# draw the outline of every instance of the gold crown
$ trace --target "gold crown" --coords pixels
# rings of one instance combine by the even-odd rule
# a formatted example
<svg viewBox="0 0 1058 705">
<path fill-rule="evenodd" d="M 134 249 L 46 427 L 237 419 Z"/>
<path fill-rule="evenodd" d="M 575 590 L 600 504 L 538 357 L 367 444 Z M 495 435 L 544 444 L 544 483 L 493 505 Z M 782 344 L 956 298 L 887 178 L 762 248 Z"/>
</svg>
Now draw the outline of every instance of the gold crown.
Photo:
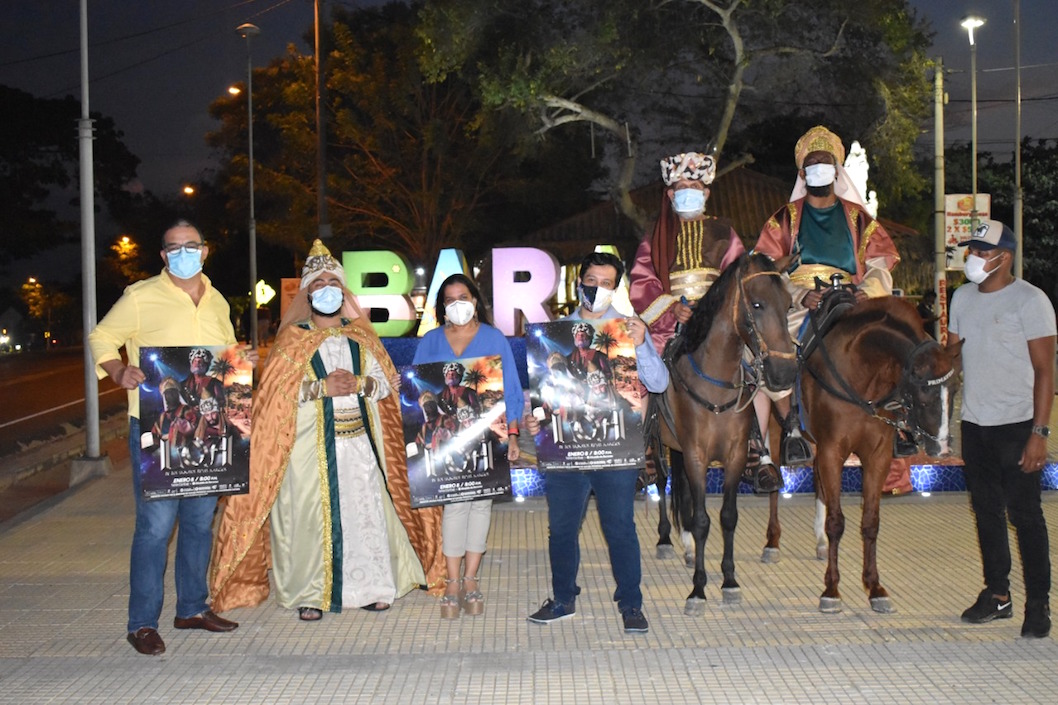
<svg viewBox="0 0 1058 705">
<path fill-rule="evenodd" d="M 798 169 L 802 168 L 805 157 L 809 154 L 816 151 L 822 151 L 834 154 L 837 165 L 842 165 L 845 160 L 845 150 L 839 137 L 824 126 L 815 126 L 802 136 L 795 145 L 795 159 Z"/>
<path fill-rule="evenodd" d="M 320 239 L 315 239 L 305 262 L 302 272 L 301 288 L 305 288 L 322 273 L 326 271 L 338 273 L 344 281 L 345 277 L 344 270 L 338 261 L 330 252 Z"/>
</svg>

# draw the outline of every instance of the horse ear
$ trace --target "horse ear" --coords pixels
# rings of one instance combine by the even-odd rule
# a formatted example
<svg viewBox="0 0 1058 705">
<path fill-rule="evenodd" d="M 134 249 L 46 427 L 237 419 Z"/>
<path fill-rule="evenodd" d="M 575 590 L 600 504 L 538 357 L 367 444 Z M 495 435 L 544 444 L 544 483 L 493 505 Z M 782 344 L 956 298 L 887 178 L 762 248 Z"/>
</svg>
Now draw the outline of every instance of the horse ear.
<svg viewBox="0 0 1058 705">
<path fill-rule="evenodd" d="M 780 258 L 778 260 L 774 260 L 774 263 L 778 271 L 783 273 L 787 272 L 789 266 L 795 255 L 791 254 Z"/>
</svg>

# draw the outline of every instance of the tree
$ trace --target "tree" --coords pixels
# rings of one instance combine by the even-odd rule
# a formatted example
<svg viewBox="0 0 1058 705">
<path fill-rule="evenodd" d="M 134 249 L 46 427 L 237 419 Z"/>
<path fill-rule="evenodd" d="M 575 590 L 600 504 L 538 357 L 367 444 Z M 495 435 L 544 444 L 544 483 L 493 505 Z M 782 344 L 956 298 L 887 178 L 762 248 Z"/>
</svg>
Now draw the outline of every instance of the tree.
<svg viewBox="0 0 1058 705">
<path fill-rule="evenodd" d="M 1058 266 L 1054 254 L 1058 249 L 1058 140 L 1036 140 L 1027 137 L 1022 143 L 1023 229 L 1024 244 L 1023 261 L 1025 279 L 1042 289 L 1054 300 L 1058 300 L 1055 284 L 1058 279 Z M 978 193 L 991 194 L 991 217 L 1014 227 L 1014 192 L 1015 178 L 1013 154 L 1001 155 L 1000 161 L 994 153 L 984 152 L 978 154 Z M 971 175 L 971 150 L 969 145 L 958 144 L 948 148 L 946 156 L 946 193 L 970 193 L 972 184 Z"/>
<path fill-rule="evenodd" d="M 511 221 L 511 212 L 529 213 L 519 194 L 550 199 L 559 215 L 584 202 L 584 187 L 591 177 L 590 165 L 574 164 L 578 157 L 556 152 L 566 146 L 562 141 L 543 150 L 526 148 L 520 116 L 485 113 L 468 85 L 458 78 L 427 83 L 414 58 L 416 9 L 395 2 L 382 8 L 347 12 L 335 7 L 327 35 L 328 208 L 335 237 L 331 248 L 391 248 L 425 264 L 443 247 L 464 246 L 495 239 L 498 226 L 508 238 L 540 218 L 538 211 L 524 221 Z M 255 72 L 255 187 L 258 198 L 258 235 L 300 256 L 308 250 L 316 217 L 316 187 L 313 58 L 290 49 L 286 56 Z M 229 205 L 243 212 L 246 190 L 245 108 L 242 100 L 222 98 L 210 110 L 224 125 L 208 138 L 228 162 L 217 183 L 230 196 Z"/>
<path fill-rule="evenodd" d="M 640 0 L 584 0 L 575 4 L 544 0 L 438 0 L 423 9 L 421 61 L 428 75 L 438 81 L 458 74 L 475 85 L 486 107 L 516 111 L 533 119 L 537 133 L 544 134 L 570 124 L 589 123 L 609 135 L 620 166 L 611 181 L 613 197 L 623 212 L 643 227 L 646 217 L 627 197 L 636 173 L 636 154 L 647 145 L 709 145 L 722 155 L 730 137 L 736 136 L 726 168 L 754 160 L 754 125 L 780 114 L 803 119 L 825 112 L 828 124 L 840 132 L 858 135 L 886 176 L 876 179 L 882 201 L 921 188 L 921 180 L 913 171 L 910 149 L 930 97 L 924 52 L 930 37 L 904 0 L 819 0 L 810 4 L 791 0 L 667 0 L 645 3 Z M 791 146 L 797 135 L 783 139 Z"/>
<path fill-rule="evenodd" d="M 80 103 L 69 96 L 62 99 L 41 99 L 23 91 L 0 85 L 0 123 L 5 127 L 0 133 L 0 212 L 4 213 L 0 226 L 0 263 L 45 250 L 77 235 L 80 227 L 71 213 L 57 211 L 64 204 L 76 205 L 78 198 L 76 188 L 79 159 L 77 123 L 80 117 Z M 135 175 L 139 161 L 121 142 L 122 134 L 111 119 L 94 112 L 94 172 L 97 193 L 113 212 L 126 212 L 133 197 L 123 189 Z"/>
</svg>

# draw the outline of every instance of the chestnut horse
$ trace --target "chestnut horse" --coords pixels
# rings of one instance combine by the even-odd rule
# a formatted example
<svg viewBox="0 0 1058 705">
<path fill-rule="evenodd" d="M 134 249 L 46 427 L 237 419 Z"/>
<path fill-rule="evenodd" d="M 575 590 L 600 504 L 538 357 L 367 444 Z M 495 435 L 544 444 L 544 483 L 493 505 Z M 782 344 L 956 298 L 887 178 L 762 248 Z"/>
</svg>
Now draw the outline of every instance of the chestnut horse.
<svg viewBox="0 0 1058 705">
<path fill-rule="evenodd" d="M 703 553 L 711 522 L 705 507 L 707 467 L 715 461 L 725 468 L 722 508 L 720 518 L 724 546 L 721 567 L 723 575 L 722 593 L 726 602 L 736 602 L 741 598 L 735 574 L 733 541 L 737 520 L 737 490 L 746 462 L 753 408 L 750 402 L 760 383 L 776 390 L 788 389 L 796 382 L 797 357 L 787 329 L 787 315 L 792 301 L 776 266 L 768 256 L 745 254 L 723 272 L 698 303 L 685 329 L 673 341 L 666 355 L 672 381 L 664 394 L 652 395 L 651 402 L 660 413 L 657 436 L 662 444 L 684 453 L 684 471 L 673 473 L 673 514 L 683 530 L 693 536 L 695 546 L 693 588 L 687 599 L 685 614 L 704 614 L 706 576 Z"/>
<path fill-rule="evenodd" d="M 846 459 L 855 452 L 862 465 L 862 497 L 863 583 L 874 611 L 886 613 L 895 611 L 888 594 L 880 582 L 877 566 L 880 494 L 893 457 L 894 432 L 899 428 L 912 432 L 931 457 L 946 454 L 949 410 L 956 381 L 952 356 L 924 332 L 920 319 L 913 305 L 896 297 L 882 297 L 857 304 L 842 315 L 804 360 L 801 377 L 802 409 L 810 437 L 816 442 L 815 476 L 817 492 L 826 508 L 825 531 L 828 542 L 825 588 L 818 607 L 823 612 L 840 612 L 842 605 L 839 589 L 838 550 L 846 522 L 841 507 L 841 477 Z"/>
</svg>

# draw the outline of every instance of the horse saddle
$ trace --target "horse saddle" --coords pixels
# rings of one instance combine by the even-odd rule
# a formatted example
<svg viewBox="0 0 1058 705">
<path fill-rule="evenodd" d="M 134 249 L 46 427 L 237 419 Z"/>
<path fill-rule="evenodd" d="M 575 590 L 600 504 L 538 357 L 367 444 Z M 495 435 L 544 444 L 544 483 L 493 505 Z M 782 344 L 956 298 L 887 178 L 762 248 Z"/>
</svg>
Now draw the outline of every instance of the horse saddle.
<svg viewBox="0 0 1058 705">
<path fill-rule="evenodd" d="M 817 291 L 825 289 L 819 308 L 810 311 L 807 324 L 804 328 L 799 345 L 799 355 L 801 360 L 807 360 L 817 346 L 819 342 L 845 312 L 854 306 L 856 302 L 854 285 L 842 285 L 836 274 L 833 284 L 829 286 L 817 277 L 815 281 Z"/>
</svg>

